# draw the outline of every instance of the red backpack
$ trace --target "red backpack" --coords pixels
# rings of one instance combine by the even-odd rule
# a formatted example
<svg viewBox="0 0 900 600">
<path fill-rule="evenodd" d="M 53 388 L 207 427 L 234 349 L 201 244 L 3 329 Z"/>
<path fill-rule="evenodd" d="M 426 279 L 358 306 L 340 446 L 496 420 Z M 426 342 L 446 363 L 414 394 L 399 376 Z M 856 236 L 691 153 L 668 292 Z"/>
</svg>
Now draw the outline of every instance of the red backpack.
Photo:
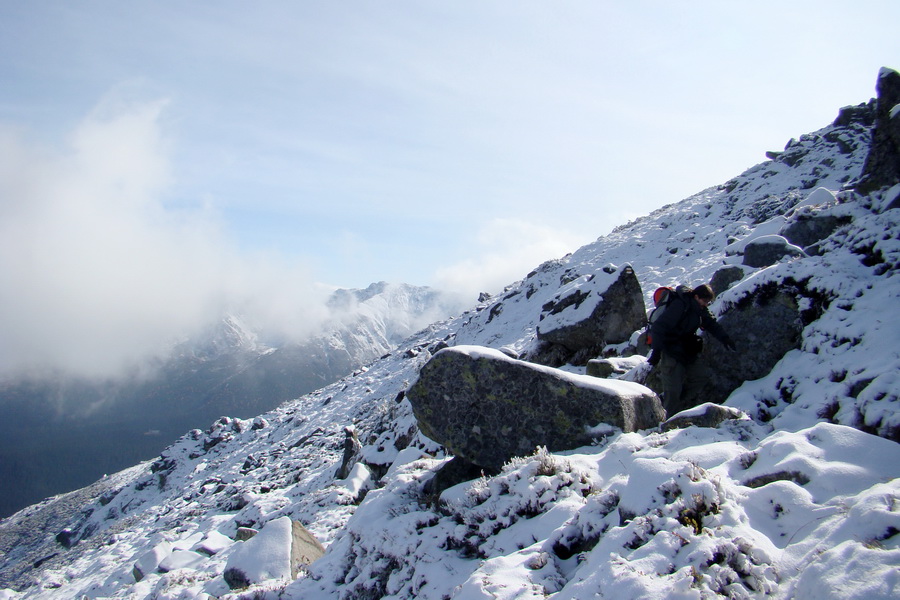
<svg viewBox="0 0 900 600">
<path fill-rule="evenodd" d="M 648 333 L 647 338 L 647 343 L 652 345 L 652 338 L 650 333 L 650 329 L 652 325 L 659 317 L 663 312 L 665 308 L 675 296 L 675 290 L 670 287 L 664 286 L 656 289 L 653 294 L 654 307 L 649 316 L 647 328 Z"/>
</svg>

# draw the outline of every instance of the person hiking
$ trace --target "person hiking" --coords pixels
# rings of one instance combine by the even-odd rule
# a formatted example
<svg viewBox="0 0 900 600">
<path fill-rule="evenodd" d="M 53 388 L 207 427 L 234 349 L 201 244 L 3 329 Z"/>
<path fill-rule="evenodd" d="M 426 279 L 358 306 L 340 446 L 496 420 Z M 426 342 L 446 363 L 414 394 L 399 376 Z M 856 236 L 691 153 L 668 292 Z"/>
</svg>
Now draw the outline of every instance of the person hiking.
<svg viewBox="0 0 900 600">
<path fill-rule="evenodd" d="M 696 334 L 697 329 L 702 327 L 732 351 L 736 349 L 734 342 L 707 308 L 716 296 L 709 285 L 703 284 L 694 289 L 681 285 L 672 292 L 661 314 L 656 317 L 650 327 L 652 355 L 651 360 L 659 369 L 663 386 L 663 404 L 669 416 L 698 404 L 698 398 L 703 382 L 711 376 L 710 368 L 697 359 L 702 350 L 702 338 Z"/>
</svg>

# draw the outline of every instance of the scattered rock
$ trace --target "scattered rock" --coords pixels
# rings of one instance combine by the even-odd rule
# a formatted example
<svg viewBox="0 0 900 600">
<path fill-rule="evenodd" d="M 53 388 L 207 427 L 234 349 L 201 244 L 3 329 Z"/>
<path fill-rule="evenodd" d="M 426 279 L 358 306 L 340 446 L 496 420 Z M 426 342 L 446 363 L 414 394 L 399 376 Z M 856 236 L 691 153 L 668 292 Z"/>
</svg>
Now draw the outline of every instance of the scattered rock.
<svg viewBox="0 0 900 600">
<path fill-rule="evenodd" d="M 78 541 L 78 533 L 69 528 L 66 528 L 57 534 L 55 538 L 59 544 L 66 548 L 72 548 Z"/>
<path fill-rule="evenodd" d="M 885 193 L 885 203 L 883 211 L 892 210 L 900 208 L 900 185 L 895 185 Z"/>
<path fill-rule="evenodd" d="M 364 498 L 368 491 L 374 487 L 376 478 L 370 468 L 365 464 L 361 462 L 357 462 L 352 468 L 347 477 L 340 480 L 340 484 L 349 491 L 354 499 L 354 503 L 359 504 Z"/>
<path fill-rule="evenodd" d="M 847 127 L 854 123 L 858 123 L 866 127 L 870 127 L 874 124 L 875 116 L 875 100 L 873 99 L 866 103 L 862 103 L 858 105 L 847 106 L 840 109 L 838 115 L 832 124 L 836 127 Z"/>
<path fill-rule="evenodd" d="M 606 359 L 593 359 L 588 361 L 586 368 L 586 375 L 601 378 L 607 378 L 618 371 L 610 360 Z"/>
<path fill-rule="evenodd" d="M 211 531 L 194 549 L 198 552 L 211 556 L 217 554 L 232 545 L 235 541 L 218 531 Z"/>
<path fill-rule="evenodd" d="M 790 471 L 784 470 L 773 473 L 769 473 L 754 477 L 743 482 L 742 485 L 755 489 L 779 481 L 790 481 L 795 483 L 800 486 L 804 486 L 810 482 L 810 478 L 805 474 L 799 471 Z"/>
<path fill-rule="evenodd" d="M 499 469 L 514 456 L 528 456 L 540 445 L 552 451 L 576 448 L 592 442 L 591 428 L 604 424 L 626 431 L 634 431 L 657 426 L 665 416 L 659 398 L 649 389 L 636 383 L 599 379 L 512 359 L 496 350 L 472 346 L 461 346 L 446 349 L 435 355 L 422 369 L 418 380 L 407 393 L 422 434 L 443 445 L 453 454 L 481 467 Z"/>
<path fill-rule="evenodd" d="M 519 353 L 513 348 L 509 346 L 504 346 L 500 348 L 499 347 L 499 351 L 513 359 L 519 359 L 520 357 Z"/>
</svg>

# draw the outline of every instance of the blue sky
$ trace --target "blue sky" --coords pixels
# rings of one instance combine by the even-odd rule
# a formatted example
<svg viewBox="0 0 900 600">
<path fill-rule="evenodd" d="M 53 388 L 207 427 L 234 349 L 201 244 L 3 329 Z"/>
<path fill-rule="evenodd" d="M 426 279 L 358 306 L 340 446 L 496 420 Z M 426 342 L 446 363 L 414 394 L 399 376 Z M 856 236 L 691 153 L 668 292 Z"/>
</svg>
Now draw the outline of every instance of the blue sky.
<svg viewBox="0 0 900 600">
<path fill-rule="evenodd" d="M 137 307 L 121 317 L 121 326 L 142 319 L 153 332 L 172 319 L 190 322 L 218 301 L 284 306 L 280 322 L 315 313 L 320 284 L 357 288 L 379 280 L 438 286 L 473 297 L 517 280 L 542 261 L 564 255 L 629 220 L 739 174 L 793 138 L 829 124 L 841 106 L 868 101 L 881 66 L 900 67 L 899 4 L 893 1 L 831 2 L 440 2 L 173 2 L 18 2 L 0 0 L 0 233 L 5 233 L 1 277 L 19 292 L 0 295 L 0 310 L 30 314 L 14 326 L 19 340 L 93 310 L 106 316 L 128 301 Z M 81 319 L 89 331 L 106 330 L 117 340 L 117 325 Z M 79 300 L 62 311 L 52 297 Z"/>
</svg>

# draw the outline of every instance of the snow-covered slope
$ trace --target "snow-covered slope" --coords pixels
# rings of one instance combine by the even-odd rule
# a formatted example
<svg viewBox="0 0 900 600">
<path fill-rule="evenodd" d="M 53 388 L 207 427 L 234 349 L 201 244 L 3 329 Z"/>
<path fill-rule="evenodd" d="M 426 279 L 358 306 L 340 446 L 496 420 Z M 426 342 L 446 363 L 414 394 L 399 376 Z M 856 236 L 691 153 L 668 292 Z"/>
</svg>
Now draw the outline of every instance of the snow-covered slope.
<svg viewBox="0 0 900 600">
<path fill-rule="evenodd" d="M 456 318 L 432 324 L 404 341 L 398 348 L 342 380 L 251 420 L 220 419 L 208 431 L 192 430 L 155 460 L 99 481 L 93 487 L 30 507 L 0 523 L 0 583 L 9 598 L 392 598 L 444 599 L 517 598 L 895 598 L 900 584 L 900 445 L 882 436 L 896 431 L 900 336 L 897 323 L 900 210 L 881 210 L 900 190 L 863 197 L 840 189 L 858 176 L 869 145 L 870 127 L 862 120 L 846 120 L 790 142 L 784 153 L 734 178 L 620 228 L 567 257 L 545 263 L 498 295 Z M 423 486 L 447 459 L 438 445 L 420 435 L 404 392 L 433 353 L 446 345 L 471 344 L 529 352 L 536 344 L 535 329 L 543 307 L 567 284 L 611 264 L 631 263 L 648 298 L 657 285 L 708 281 L 718 268 L 740 262 L 741 243 L 776 230 L 794 210 L 851 218 L 822 243 L 822 254 L 751 270 L 712 307 L 720 311 L 741 294 L 774 281 L 801 281 L 822 299 L 820 316 L 805 327 L 801 348 L 787 354 L 765 378 L 745 383 L 727 401 L 749 415 L 714 429 L 689 428 L 613 435 L 595 445 L 552 454 L 544 450 L 510 462 L 500 474 L 459 484 L 434 499 Z M 232 592 L 223 578 L 224 567 L 243 542 L 230 542 L 239 527 L 261 528 L 283 515 L 302 522 L 327 548 L 327 553 L 294 581 L 270 580 Z M 215 553 L 135 581 L 132 565 L 156 547 L 190 551 L 224 535 Z M 337 479 L 347 430 L 355 433 L 362 445 L 349 478 Z"/>
</svg>

